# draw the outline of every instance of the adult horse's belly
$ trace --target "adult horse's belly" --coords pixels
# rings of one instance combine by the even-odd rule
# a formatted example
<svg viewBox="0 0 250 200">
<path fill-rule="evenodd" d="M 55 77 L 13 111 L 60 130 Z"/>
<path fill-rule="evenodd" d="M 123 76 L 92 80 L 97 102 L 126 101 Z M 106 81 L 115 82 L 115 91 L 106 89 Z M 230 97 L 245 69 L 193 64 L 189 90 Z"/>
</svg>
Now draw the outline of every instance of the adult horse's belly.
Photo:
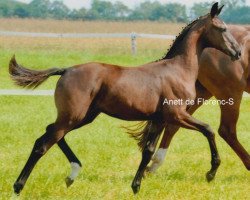
<svg viewBox="0 0 250 200">
<path fill-rule="evenodd" d="M 247 82 L 247 86 L 245 91 L 249 93 L 250 93 L 250 77 L 248 77 Z"/>
</svg>

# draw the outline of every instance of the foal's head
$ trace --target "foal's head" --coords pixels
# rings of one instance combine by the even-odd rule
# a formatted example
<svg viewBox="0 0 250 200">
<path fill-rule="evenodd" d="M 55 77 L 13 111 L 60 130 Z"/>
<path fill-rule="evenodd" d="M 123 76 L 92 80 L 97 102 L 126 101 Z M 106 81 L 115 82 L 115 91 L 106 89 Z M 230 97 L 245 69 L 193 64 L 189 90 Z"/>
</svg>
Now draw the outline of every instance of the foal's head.
<svg viewBox="0 0 250 200">
<path fill-rule="evenodd" d="M 205 23 L 203 34 L 203 38 L 205 39 L 203 42 L 205 47 L 212 47 L 217 49 L 221 51 L 230 56 L 232 60 L 236 60 L 239 59 L 241 55 L 241 51 L 239 45 L 231 34 L 228 30 L 227 25 L 221 20 L 218 17 L 223 7 L 218 8 L 218 3 L 215 3 L 212 7 L 210 13 L 202 18 L 203 23 Z"/>
</svg>

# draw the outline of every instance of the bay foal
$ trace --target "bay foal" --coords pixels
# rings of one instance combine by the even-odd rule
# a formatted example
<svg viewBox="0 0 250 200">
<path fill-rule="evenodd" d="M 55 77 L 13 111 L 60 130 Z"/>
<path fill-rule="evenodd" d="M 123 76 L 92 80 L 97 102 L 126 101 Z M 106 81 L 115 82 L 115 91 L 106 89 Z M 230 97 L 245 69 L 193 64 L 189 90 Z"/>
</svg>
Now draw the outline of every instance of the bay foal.
<svg viewBox="0 0 250 200">
<path fill-rule="evenodd" d="M 66 144 L 64 138 L 67 133 L 75 129 L 92 122 L 101 112 L 120 119 L 142 121 L 148 121 L 147 128 L 143 130 L 141 134 L 133 134 L 139 141 L 139 145 L 142 151 L 142 159 L 131 186 L 135 194 L 139 191 L 143 174 L 154 152 L 156 145 L 161 133 L 167 124 L 174 124 L 189 129 L 200 131 L 208 140 L 212 154 L 211 169 L 207 174 L 214 174 L 218 166 L 219 161 L 219 157 L 214 139 L 214 134 L 210 126 L 192 117 L 186 110 L 187 107 L 186 100 L 194 100 L 196 95 L 195 88 L 195 83 L 198 75 L 200 55 L 205 48 L 209 47 L 213 47 L 224 52 L 234 60 L 239 58 L 240 54 L 240 50 L 239 46 L 228 30 L 224 22 L 217 17 L 223 7 L 218 8 L 218 2 L 212 6 L 210 14 L 201 17 L 190 24 L 185 28 L 175 41 L 172 47 L 168 53 L 168 59 L 155 62 L 132 68 L 117 66 L 101 63 L 89 63 L 75 66 L 65 69 L 59 69 L 55 68 L 42 71 L 31 70 L 18 65 L 14 57 L 10 62 L 9 69 L 11 76 L 16 83 L 21 86 L 31 88 L 35 88 L 52 75 L 61 75 L 56 87 L 55 94 L 55 102 L 58 114 L 56 121 L 48 126 L 44 135 L 37 139 L 30 156 L 22 171 L 14 185 L 14 189 L 15 193 L 19 194 L 23 188 L 33 168 L 40 158 L 57 142 L 67 157 L 73 153 Z M 171 100 L 181 100 L 185 103 L 176 105 L 166 105 L 163 103 L 166 99 Z M 75 156 L 73 163 L 79 163 Z"/>
<path fill-rule="evenodd" d="M 242 51 L 241 59 L 237 61 L 232 62 L 228 56 L 218 50 L 211 48 L 204 50 L 200 58 L 198 80 L 196 84 L 197 99 L 201 98 L 206 100 L 214 96 L 216 99 L 228 101 L 230 98 L 233 99 L 233 105 L 227 104 L 220 104 L 221 116 L 220 125 L 218 130 L 219 134 L 235 152 L 240 158 L 247 169 L 250 170 L 250 155 L 240 143 L 237 138 L 236 126 L 239 115 L 239 110 L 242 97 L 244 91 L 250 93 L 250 26 L 244 26 L 230 25 L 228 28 L 239 44 L 240 44 Z M 158 149 L 152 158 L 152 162 L 147 169 L 148 172 L 153 173 L 162 165 L 168 148 L 173 137 L 180 127 L 178 126 L 168 125 L 165 131 Z M 188 111 L 191 114 L 203 104 L 197 102 L 197 103 L 189 108 Z"/>
</svg>

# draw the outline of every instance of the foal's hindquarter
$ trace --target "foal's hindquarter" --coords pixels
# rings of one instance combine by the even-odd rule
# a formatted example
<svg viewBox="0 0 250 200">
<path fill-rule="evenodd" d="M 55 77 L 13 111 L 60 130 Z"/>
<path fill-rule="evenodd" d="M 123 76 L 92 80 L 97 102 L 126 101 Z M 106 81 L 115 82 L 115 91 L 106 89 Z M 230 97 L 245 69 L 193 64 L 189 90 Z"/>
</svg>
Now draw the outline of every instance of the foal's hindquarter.
<svg viewBox="0 0 250 200">
<path fill-rule="evenodd" d="M 166 123 L 175 125 L 186 128 L 200 131 L 208 140 L 212 154 L 211 169 L 207 174 L 208 180 L 215 175 L 218 165 L 219 159 L 213 133 L 209 125 L 199 121 L 187 113 L 185 100 L 191 100 L 195 98 L 195 83 L 197 78 L 199 66 L 198 64 L 200 55 L 206 46 L 215 46 L 212 39 L 209 35 L 214 34 L 221 38 L 222 32 L 229 36 L 231 35 L 227 32 L 217 31 L 226 27 L 216 16 L 222 10 L 218 8 L 218 4 L 214 4 L 211 10 L 211 14 L 198 19 L 184 30 L 185 35 L 174 44 L 171 52 L 170 49 L 171 58 L 133 68 L 129 68 L 97 63 L 91 63 L 77 66 L 63 70 L 53 69 L 45 71 L 34 71 L 20 67 L 14 59 L 10 63 L 10 72 L 17 84 L 22 86 L 26 85 L 37 86 L 50 76 L 55 75 L 63 75 L 58 82 L 55 94 L 55 101 L 58 112 L 58 116 L 55 122 L 47 127 L 46 132 L 43 136 L 36 141 L 31 154 L 23 170 L 14 185 L 15 192 L 19 194 L 38 160 L 48 151 L 51 146 L 57 142 L 69 160 L 80 164 L 77 158 L 72 158 L 72 153 L 64 140 L 64 136 L 70 131 L 93 121 L 100 112 L 122 119 L 129 120 L 148 120 L 148 126 L 147 133 L 140 138 L 143 142 L 142 149 L 142 159 L 132 184 L 132 188 L 135 194 L 139 191 L 143 174 L 154 152 L 158 140 L 161 133 L 165 127 Z M 232 37 L 227 37 L 228 41 L 223 40 L 218 43 L 218 39 L 215 43 L 217 48 L 223 50 L 233 58 L 238 58 L 238 54 L 239 50 L 238 45 Z M 172 100 L 177 100 L 181 99 L 184 103 L 180 104 L 169 104 L 163 105 L 163 99 Z M 221 27 L 216 27 L 215 22 L 221 24 Z M 225 45 L 226 41 L 230 44 L 230 47 Z M 212 32 L 209 33 L 210 28 Z"/>
</svg>

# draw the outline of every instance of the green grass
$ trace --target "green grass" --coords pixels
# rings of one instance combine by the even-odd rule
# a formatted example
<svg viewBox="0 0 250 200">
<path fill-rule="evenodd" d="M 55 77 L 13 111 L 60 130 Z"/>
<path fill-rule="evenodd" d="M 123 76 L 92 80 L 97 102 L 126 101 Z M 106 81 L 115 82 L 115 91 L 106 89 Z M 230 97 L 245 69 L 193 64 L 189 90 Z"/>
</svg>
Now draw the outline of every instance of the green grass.
<svg viewBox="0 0 250 200">
<path fill-rule="evenodd" d="M 240 160 L 217 134 L 216 139 L 222 162 L 215 180 L 209 184 L 205 180 L 205 172 L 210 168 L 210 155 L 207 140 L 197 132 L 182 130 L 175 137 L 168 152 L 166 160 L 162 168 L 154 175 L 143 180 L 141 190 L 138 196 L 134 197 L 130 185 L 140 160 L 140 155 L 135 141 L 128 137 L 120 127 L 129 123 L 106 116 L 101 114 L 92 124 L 68 134 L 66 138 L 70 145 L 83 163 L 83 168 L 79 176 L 71 188 L 67 189 L 64 183 L 64 179 L 70 171 L 70 167 L 66 159 L 57 146 L 53 147 L 40 161 L 31 175 L 19 199 L 245 199 L 249 198 L 250 180 L 249 173 L 244 167 Z M 8 199 L 13 195 L 12 186 L 25 163 L 35 140 L 44 132 L 45 127 L 55 119 L 55 109 L 52 97 L 2 97 L 0 99 L 2 105 L 0 109 L 1 114 L 0 141 L 0 176 L 1 184 L 0 193 L 2 199 Z M 249 99 L 245 99 L 242 104 L 240 120 L 238 126 L 238 135 L 243 144 L 249 151 L 250 141 L 250 128 L 247 124 L 248 115 L 247 110 L 250 105 Z M 219 116 L 218 110 L 209 106 L 204 106 L 196 113 L 196 117 L 211 124 L 214 130 L 218 128 Z"/>
<path fill-rule="evenodd" d="M 210 183 L 206 183 L 205 174 L 210 167 L 210 152 L 206 139 L 198 132 L 183 130 L 179 131 L 175 137 L 167 154 L 166 161 L 157 173 L 143 180 L 141 190 L 137 196 L 133 195 L 130 186 L 140 161 L 141 156 L 134 140 L 128 137 L 120 126 L 129 124 L 127 122 L 115 119 L 101 114 L 93 123 L 68 134 L 65 138 L 83 164 L 83 169 L 74 184 L 67 190 L 64 181 L 70 170 L 70 165 L 57 146 L 53 147 L 39 162 L 32 173 L 19 199 L 126 199 L 230 199 L 249 199 L 250 179 L 249 173 L 235 154 L 217 134 L 216 139 L 222 162 L 215 180 Z M 24 165 L 37 138 L 43 134 L 46 126 L 55 120 L 56 114 L 53 97 L 34 97 L 0 96 L 0 123 L 0 199 L 7 199 L 14 198 L 12 186 Z M 94 60 L 98 61 L 130 66 L 141 64 L 159 58 L 163 52 L 145 53 L 141 52 L 137 57 L 133 57 L 128 54 L 123 54 L 108 52 L 94 54 L 85 52 L 59 50 L 55 51 L 39 50 L 23 50 L 19 49 L 15 51 L 17 59 L 23 65 L 38 69 L 53 66 L 69 66 Z M 241 106 L 241 113 L 238 125 L 238 136 L 243 145 L 250 151 L 250 138 L 249 113 L 250 99 L 245 98 Z M 218 108 L 212 105 L 203 107 L 194 115 L 199 119 L 210 124 L 215 132 L 218 128 L 220 114 Z M 7 67 L 10 57 L 14 53 L 14 49 L 0 50 L 1 57 L 0 80 L 0 88 L 14 88 L 8 76 Z M 56 77 L 46 82 L 40 89 L 53 89 L 58 78 Z"/>
</svg>

